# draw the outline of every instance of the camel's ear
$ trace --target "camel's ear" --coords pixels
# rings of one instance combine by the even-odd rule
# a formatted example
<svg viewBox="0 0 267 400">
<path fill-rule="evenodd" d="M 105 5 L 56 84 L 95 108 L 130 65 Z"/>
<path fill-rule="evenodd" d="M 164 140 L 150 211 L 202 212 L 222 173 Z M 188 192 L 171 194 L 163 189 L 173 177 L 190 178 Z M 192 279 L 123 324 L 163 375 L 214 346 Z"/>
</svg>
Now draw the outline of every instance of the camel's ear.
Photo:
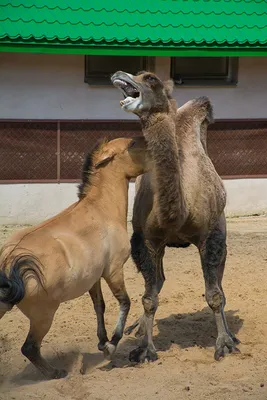
<svg viewBox="0 0 267 400">
<path fill-rule="evenodd" d="M 97 168 L 106 164 L 111 161 L 114 157 L 115 156 L 115 152 L 114 149 L 110 148 L 111 149 L 107 149 L 100 154 L 98 158 L 99 159 L 97 163 L 95 164 L 95 168 Z"/>
<path fill-rule="evenodd" d="M 174 87 L 174 83 L 173 80 L 169 79 L 171 80 L 168 80 L 164 82 L 163 83 L 166 93 L 168 97 L 171 97 Z"/>
</svg>

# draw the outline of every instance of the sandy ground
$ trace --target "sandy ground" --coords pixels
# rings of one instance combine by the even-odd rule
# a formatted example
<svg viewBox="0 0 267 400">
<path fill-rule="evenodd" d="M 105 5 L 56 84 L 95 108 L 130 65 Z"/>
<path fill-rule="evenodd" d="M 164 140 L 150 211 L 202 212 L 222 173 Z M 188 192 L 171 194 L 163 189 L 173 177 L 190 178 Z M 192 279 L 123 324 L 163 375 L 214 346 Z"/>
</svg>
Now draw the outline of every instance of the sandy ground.
<svg viewBox="0 0 267 400">
<path fill-rule="evenodd" d="M 101 353 L 97 350 L 96 321 L 90 298 L 87 294 L 78 299 L 62 304 L 55 318 L 53 326 L 44 341 L 42 349 L 44 355 L 55 365 L 66 368 L 69 372 L 68 378 L 55 381 L 45 381 L 40 374 L 20 353 L 20 348 L 27 334 L 28 320 L 15 308 L 0 321 L 0 400 L 34 399 L 69 400 L 162 399 L 174 400 L 181 399 L 225 399 L 244 400 L 248 399 L 267 400 L 267 314 L 266 307 L 267 295 L 266 291 L 267 247 L 267 217 L 248 217 L 228 220 L 228 258 L 224 281 L 224 287 L 227 298 L 226 314 L 230 327 L 242 342 L 239 355 L 227 355 L 221 362 L 214 362 L 213 356 L 216 331 L 212 313 L 207 307 L 203 296 L 204 290 L 203 280 L 198 255 L 195 248 L 181 249 L 168 249 L 165 258 L 166 282 L 162 291 L 154 328 L 155 344 L 158 350 L 159 359 L 154 363 L 146 363 L 140 366 L 133 366 L 128 361 L 128 352 L 139 344 L 134 336 L 124 337 L 113 362 L 105 361 Z M 132 322 L 142 312 L 141 299 L 143 288 L 142 277 L 136 273 L 133 263 L 129 260 L 125 266 L 126 282 L 132 302 L 128 323 Z M 108 332 L 111 333 L 118 314 L 118 306 L 106 286 L 103 284 L 106 303 L 106 321 Z M 1 226 L 0 243 L 17 227 Z M 80 373 L 81 367 L 85 373 Z"/>
</svg>

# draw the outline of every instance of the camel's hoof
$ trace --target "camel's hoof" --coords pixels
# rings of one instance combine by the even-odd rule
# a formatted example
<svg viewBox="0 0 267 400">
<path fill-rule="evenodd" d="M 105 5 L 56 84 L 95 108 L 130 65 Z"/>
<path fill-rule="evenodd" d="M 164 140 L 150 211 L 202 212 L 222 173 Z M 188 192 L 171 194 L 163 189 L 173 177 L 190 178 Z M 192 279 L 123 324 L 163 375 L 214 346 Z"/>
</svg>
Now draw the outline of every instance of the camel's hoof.
<svg viewBox="0 0 267 400">
<path fill-rule="evenodd" d="M 106 342 L 104 347 L 103 350 L 104 355 L 105 359 L 110 360 L 111 360 L 112 356 L 115 352 L 116 350 L 116 346 L 109 342 Z"/>
<path fill-rule="evenodd" d="M 52 374 L 51 373 L 50 379 L 58 379 L 65 378 L 68 374 L 69 373 L 65 370 L 63 369 L 55 369 Z"/>
<path fill-rule="evenodd" d="M 130 352 L 129 359 L 131 362 L 142 363 L 146 361 L 150 361 L 152 362 L 157 360 L 158 358 L 156 351 L 153 351 L 147 348 L 138 347 Z"/>
<path fill-rule="evenodd" d="M 234 345 L 239 343 L 239 340 L 236 338 L 228 336 L 230 335 L 225 334 L 225 335 L 218 336 L 216 343 L 216 349 L 214 355 L 215 360 L 218 361 L 224 357 L 225 355 L 225 348 L 227 348 L 229 353 L 240 353 L 240 350 Z"/>
<path fill-rule="evenodd" d="M 146 333 L 146 329 L 144 323 L 140 323 L 137 331 L 135 334 L 135 335 L 136 338 L 140 338 L 144 336 Z"/>
<path fill-rule="evenodd" d="M 231 334 L 231 337 L 234 343 L 237 345 L 241 343 L 240 341 L 235 335 Z"/>
</svg>

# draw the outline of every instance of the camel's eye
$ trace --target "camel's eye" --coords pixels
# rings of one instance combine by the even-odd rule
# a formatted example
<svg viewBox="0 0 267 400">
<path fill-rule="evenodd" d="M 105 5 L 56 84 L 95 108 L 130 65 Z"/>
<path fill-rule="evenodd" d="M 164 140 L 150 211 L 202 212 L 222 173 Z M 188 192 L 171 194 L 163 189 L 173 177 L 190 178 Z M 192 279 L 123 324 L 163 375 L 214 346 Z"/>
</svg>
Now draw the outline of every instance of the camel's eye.
<svg viewBox="0 0 267 400">
<path fill-rule="evenodd" d="M 149 75 L 145 77 L 147 78 L 146 79 L 147 81 L 152 83 L 157 81 L 157 77 L 156 79 L 153 75 Z"/>
</svg>

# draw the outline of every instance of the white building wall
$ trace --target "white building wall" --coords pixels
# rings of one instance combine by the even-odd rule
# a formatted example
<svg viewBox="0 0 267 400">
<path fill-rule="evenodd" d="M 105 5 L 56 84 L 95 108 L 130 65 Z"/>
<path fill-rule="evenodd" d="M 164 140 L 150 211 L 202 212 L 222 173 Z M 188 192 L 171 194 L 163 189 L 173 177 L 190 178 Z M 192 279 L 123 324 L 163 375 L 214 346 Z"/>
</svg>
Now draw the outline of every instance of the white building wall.
<svg viewBox="0 0 267 400">
<path fill-rule="evenodd" d="M 77 193 L 78 193 L 77 184 L 71 183 L 63 183 L 59 184 L 55 183 L 49 184 L 0 184 L 0 224 L 35 224 L 51 217 L 62 211 L 62 210 L 78 200 Z M 129 206 L 128 219 L 131 220 L 135 188 L 134 183 L 129 183 L 129 197 L 128 208 Z"/>
<path fill-rule="evenodd" d="M 0 118 L 33 119 L 129 119 L 136 118 L 131 114 L 123 112 L 120 108 L 119 103 L 121 96 L 118 90 L 110 86 L 88 86 L 84 81 L 84 56 L 78 55 L 50 55 L 10 53 L 0 53 Z M 267 57 L 240 57 L 238 83 L 237 87 L 205 87 L 193 88 L 178 86 L 173 93 L 180 105 L 196 96 L 205 95 L 209 96 L 213 104 L 216 118 L 266 118 L 267 68 Z M 170 64 L 169 58 L 156 57 L 156 73 L 164 79 L 169 78 Z"/>
<path fill-rule="evenodd" d="M 35 224 L 44 220 L 58 213 L 77 200 L 77 184 L 24 184 L 0 185 L 0 224 Z M 226 216 L 235 216 L 267 213 L 267 179 L 240 179 L 238 180 L 228 180 L 224 181 L 228 196 L 227 201 Z M 135 189 L 134 183 L 130 183 L 129 188 L 129 199 L 128 220 L 131 221 Z"/>
</svg>

